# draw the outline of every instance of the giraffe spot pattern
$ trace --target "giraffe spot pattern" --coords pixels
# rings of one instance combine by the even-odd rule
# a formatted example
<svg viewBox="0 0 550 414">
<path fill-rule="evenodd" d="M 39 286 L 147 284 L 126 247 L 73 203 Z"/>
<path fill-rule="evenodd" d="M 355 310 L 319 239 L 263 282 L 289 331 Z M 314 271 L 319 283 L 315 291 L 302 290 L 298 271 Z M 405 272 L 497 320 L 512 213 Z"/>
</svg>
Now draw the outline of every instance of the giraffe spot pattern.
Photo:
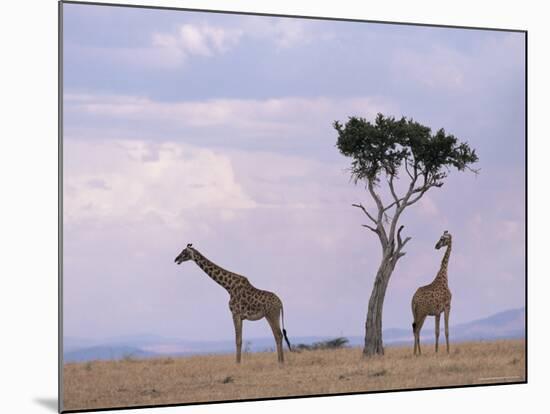
<svg viewBox="0 0 550 414">
<path fill-rule="evenodd" d="M 279 324 L 279 320 L 282 315 L 283 303 L 275 293 L 258 289 L 252 285 L 246 277 L 223 269 L 207 259 L 194 248 L 187 247 L 192 250 L 191 257 L 200 268 L 206 273 L 216 282 L 226 289 L 230 296 L 229 307 L 233 315 L 233 319 L 235 323 L 237 350 L 237 362 L 240 362 L 240 345 L 242 342 L 241 332 L 243 319 L 255 320 L 266 318 L 272 329 L 277 346 L 278 359 L 281 364 L 284 360 L 282 349 L 282 340 L 283 336 Z M 290 344 L 285 336 L 289 348 Z"/>
</svg>

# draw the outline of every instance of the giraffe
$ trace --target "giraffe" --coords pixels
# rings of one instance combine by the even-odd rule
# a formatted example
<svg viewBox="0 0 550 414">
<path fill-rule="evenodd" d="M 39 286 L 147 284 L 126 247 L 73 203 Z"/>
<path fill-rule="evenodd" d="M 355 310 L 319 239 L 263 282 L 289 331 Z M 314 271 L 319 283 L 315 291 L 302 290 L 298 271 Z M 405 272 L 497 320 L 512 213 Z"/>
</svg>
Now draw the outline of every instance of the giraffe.
<svg viewBox="0 0 550 414">
<path fill-rule="evenodd" d="M 447 269 L 452 246 L 452 235 L 447 231 L 445 231 L 434 248 L 439 249 L 444 246 L 448 246 L 441 263 L 440 269 L 435 278 L 429 285 L 423 286 L 417 289 L 412 299 L 413 326 L 414 342 L 414 355 L 421 354 L 420 343 L 420 333 L 425 319 L 428 315 L 435 316 L 435 352 L 439 352 L 438 351 L 440 316 L 443 311 L 444 313 L 446 349 L 449 354 L 449 317 L 451 306 L 451 293 L 448 286 L 448 280 Z"/>
<path fill-rule="evenodd" d="M 226 270 L 215 264 L 203 255 L 191 244 L 187 244 L 186 248 L 175 258 L 175 263 L 179 265 L 183 262 L 192 260 L 210 277 L 230 294 L 229 306 L 234 322 L 236 346 L 236 361 L 239 365 L 241 361 L 242 331 L 242 324 L 243 320 L 257 321 L 265 317 L 271 328 L 276 344 L 279 364 L 284 363 L 282 340 L 284 338 L 290 351 L 292 351 L 284 326 L 284 314 L 282 302 L 276 294 L 255 288 L 246 277 Z M 282 334 L 279 322 L 280 315 L 282 322 Z"/>
</svg>

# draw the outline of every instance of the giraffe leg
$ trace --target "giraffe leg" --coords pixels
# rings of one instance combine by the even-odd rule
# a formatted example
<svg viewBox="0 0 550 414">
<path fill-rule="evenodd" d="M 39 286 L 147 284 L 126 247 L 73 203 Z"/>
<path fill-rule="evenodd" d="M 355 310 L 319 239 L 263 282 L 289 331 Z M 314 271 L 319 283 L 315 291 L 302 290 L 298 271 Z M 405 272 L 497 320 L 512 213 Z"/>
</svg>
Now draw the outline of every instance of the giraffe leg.
<svg viewBox="0 0 550 414">
<path fill-rule="evenodd" d="M 420 354 L 420 332 L 418 322 L 414 333 L 414 344 L 415 348 L 414 351 L 414 355 Z"/>
<path fill-rule="evenodd" d="M 446 348 L 448 354 L 449 352 L 449 321 L 450 309 L 450 305 L 449 305 L 445 308 L 444 312 L 445 332 L 446 344 Z"/>
<path fill-rule="evenodd" d="M 435 351 L 437 354 L 438 350 L 438 346 L 440 330 L 440 314 L 436 315 L 435 316 Z"/>
<path fill-rule="evenodd" d="M 414 349 L 413 354 L 416 355 L 417 353 L 418 346 L 417 335 L 417 326 L 416 322 L 417 321 L 413 322 L 413 327 L 414 345 Z"/>
<path fill-rule="evenodd" d="M 425 315 L 418 318 L 417 324 L 415 337 L 417 345 L 418 355 L 421 355 L 420 338 L 421 329 L 425 321 L 427 315 Z"/>
<path fill-rule="evenodd" d="M 233 314 L 233 319 L 235 328 L 236 348 L 236 361 L 239 365 L 241 361 L 242 334 L 242 321 L 241 317 L 235 314 Z"/>
<path fill-rule="evenodd" d="M 279 315 L 273 315 L 271 314 L 266 316 L 266 318 L 272 330 L 276 344 L 277 349 L 278 361 L 280 364 L 284 363 L 284 359 L 282 343 L 283 336 L 280 328 L 279 321 Z"/>
</svg>

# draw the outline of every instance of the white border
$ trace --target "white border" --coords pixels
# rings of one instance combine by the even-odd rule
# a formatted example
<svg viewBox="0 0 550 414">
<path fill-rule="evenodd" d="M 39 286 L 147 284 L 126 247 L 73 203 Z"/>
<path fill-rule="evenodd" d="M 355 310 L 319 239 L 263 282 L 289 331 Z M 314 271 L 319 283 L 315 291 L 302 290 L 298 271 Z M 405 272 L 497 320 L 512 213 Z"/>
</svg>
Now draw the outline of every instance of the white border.
<svg viewBox="0 0 550 414">
<path fill-rule="evenodd" d="M 6 1 L 0 15 L 0 37 L 2 44 L 2 89 L 2 149 L 0 153 L 2 213 L 0 222 L 2 293 L 2 375 L 4 391 L 0 405 L 5 412 L 52 412 L 51 404 L 57 393 L 57 39 L 57 2 L 53 0 Z M 287 14 L 520 29 L 529 30 L 529 295 L 529 384 L 525 385 L 319 398 L 155 409 L 160 413 L 238 413 L 339 412 L 359 413 L 372 412 L 432 412 L 459 413 L 489 409 L 493 412 L 514 413 L 546 406 L 548 362 L 547 295 L 550 291 L 544 253 L 548 223 L 545 192 L 548 188 L 547 156 L 550 152 L 546 122 L 549 66 L 547 48 L 549 33 L 547 16 L 541 3 L 465 0 L 458 2 L 393 0 L 384 2 L 279 0 L 254 1 L 250 0 L 202 0 L 131 2 L 137 4 Z M 152 410 L 132 410 L 124 412 L 146 413 Z"/>
</svg>

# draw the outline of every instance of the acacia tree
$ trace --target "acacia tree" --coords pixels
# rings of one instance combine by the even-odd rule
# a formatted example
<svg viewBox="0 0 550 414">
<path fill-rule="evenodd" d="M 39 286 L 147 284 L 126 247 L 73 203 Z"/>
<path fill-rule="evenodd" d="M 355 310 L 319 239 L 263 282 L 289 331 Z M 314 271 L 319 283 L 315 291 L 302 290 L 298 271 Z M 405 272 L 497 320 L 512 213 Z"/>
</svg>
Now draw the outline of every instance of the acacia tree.
<svg viewBox="0 0 550 414">
<path fill-rule="evenodd" d="M 429 189 L 442 187 L 445 179 L 452 168 L 462 171 L 478 172 L 470 167 L 479 160 L 475 152 L 466 142 L 459 142 L 457 138 L 441 129 L 433 135 L 430 128 L 404 117 L 398 120 L 378 114 L 373 124 L 360 117 L 350 117 L 344 126 L 336 120 L 333 125 L 338 133 L 337 147 L 344 156 L 351 157 L 351 176 L 355 184 L 363 181 L 376 207 L 368 208 L 361 204 L 352 205 L 361 210 L 370 224 L 362 225 L 376 234 L 382 247 L 382 256 L 368 305 L 365 327 L 364 357 L 384 353 L 382 337 L 382 312 L 385 295 L 389 280 L 399 259 L 405 255 L 403 249 L 412 237 L 402 238 L 403 225 L 399 226 L 399 221 L 405 209 L 419 201 Z M 390 202 L 384 202 L 380 189 L 383 180 L 387 185 Z M 404 186 L 402 194 L 398 194 L 397 183 L 400 173 L 408 182 Z"/>
</svg>

